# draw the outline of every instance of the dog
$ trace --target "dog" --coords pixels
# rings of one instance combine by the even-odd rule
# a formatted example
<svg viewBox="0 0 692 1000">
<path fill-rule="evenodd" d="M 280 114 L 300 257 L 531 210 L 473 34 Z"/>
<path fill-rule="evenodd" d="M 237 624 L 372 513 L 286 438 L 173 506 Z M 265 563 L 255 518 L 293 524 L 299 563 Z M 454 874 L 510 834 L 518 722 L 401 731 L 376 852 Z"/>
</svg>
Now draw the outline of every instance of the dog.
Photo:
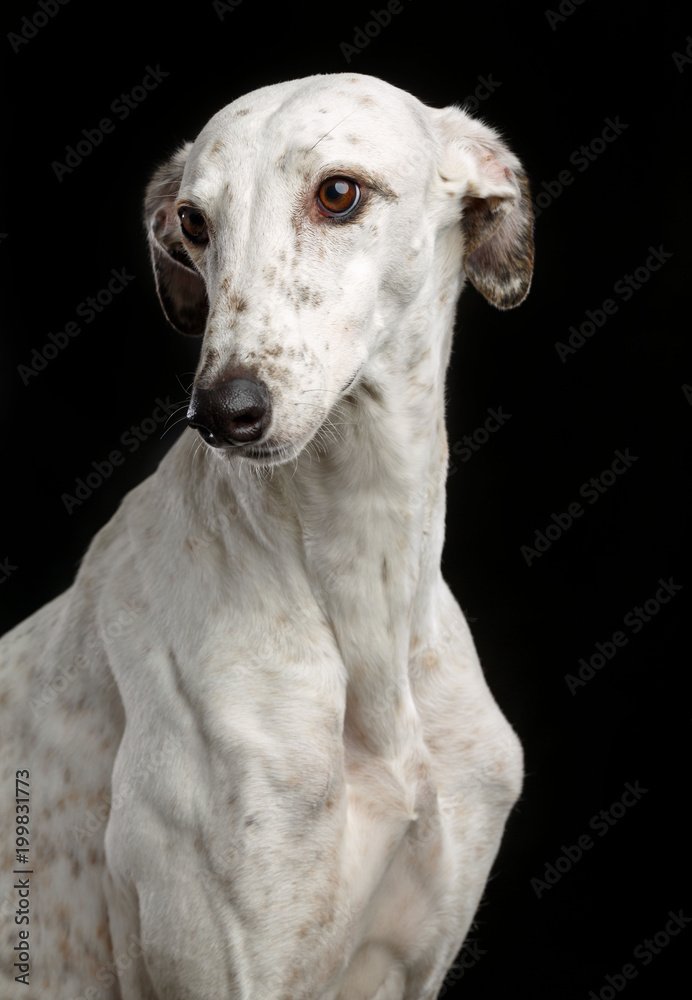
<svg viewBox="0 0 692 1000">
<path fill-rule="evenodd" d="M 494 307 L 509 309 L 524 300 L 531 282 L 533 255 L 530 192 L 522 165 L 497 133 L 456 106 L 436 110 L 378 78 L 346 73 L 318 75 L 258 89 L 227 106 L 152 176 L 144 201 L 157 292 L 167 319 L 180 333 L 204 336 L 184 431 L 154 474 L 131 492 L 91 544 L 71 588 L 6 635 L 1 645 L 2 789 L 17 791 L 0 840 L 5 886 L 0 912 L 3 1000 L 434 1000 L 473 920 L 522 778 L 521 744 L 489 693 L 465 618 L 441 575 L 446 479 L 445 383 L 458 297 L 466 277 Z"/>
</svg>

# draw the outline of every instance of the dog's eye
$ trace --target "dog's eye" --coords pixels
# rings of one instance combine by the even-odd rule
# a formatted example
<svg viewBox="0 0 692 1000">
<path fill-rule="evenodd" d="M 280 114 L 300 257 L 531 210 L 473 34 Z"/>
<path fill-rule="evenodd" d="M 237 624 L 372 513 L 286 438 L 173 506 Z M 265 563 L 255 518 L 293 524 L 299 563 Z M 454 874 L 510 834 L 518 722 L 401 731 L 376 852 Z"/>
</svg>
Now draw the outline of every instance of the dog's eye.
<svg viewBox="0 0 692 1000">
<path fill-rule="evenodd" d="M 317 197 L 318 210 L 324 215 L 335 218 L 345 216 L 354 210 L 360 200 L 360 188 L 356 183 L 348 179 L 340 177 L 334 177 L 325 181 L 319 189 Z"/>
<path fill-rule="evenodd" d="M 198 245 L 202 245 L 208 243 L 208 232 L 206 220 L 200 212 L 192 208 L 186 207 L 182 207 L 178 210 L 178 214 L 181 224 L 183 234 L 191 243 Z"/>
</svg>

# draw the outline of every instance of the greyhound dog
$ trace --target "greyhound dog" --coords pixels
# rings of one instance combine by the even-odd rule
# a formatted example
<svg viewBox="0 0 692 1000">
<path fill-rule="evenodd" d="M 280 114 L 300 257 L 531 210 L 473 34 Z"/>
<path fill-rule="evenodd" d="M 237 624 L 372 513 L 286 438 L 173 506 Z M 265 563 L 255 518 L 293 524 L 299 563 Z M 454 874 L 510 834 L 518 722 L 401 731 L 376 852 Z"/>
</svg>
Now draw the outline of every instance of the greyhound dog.
<svg viewBox="0 0 692 1000">
<path fill-rule="evenodd" d="M 467 934 L 522 781 L 521 746 L 488 690 L 465 618 L 441 575 L 447 463 L 444 393 L 457 300 L 466 276 L 493 306 L 508 310 L 525 299 L 532 275 L 532 219 L 528 185 L 520 163 L 497 133 L 455 106 L 436 110 L 378 78 L 344 72 L 259 88 L 224 108 L 154 174 L 145 198 L 146 224 L 159 297 L 170 323 L 182 333 L 203 336 L 186 429 L 153 475 L 126 496 L 114 518 L 95 536 L 71 588 L 7 634 L 1 644 L 2 789 L 17 791 L 1 836 L 4 886 L 0 912 L 2 1000 L 434 1000 Z"/>
</svg>

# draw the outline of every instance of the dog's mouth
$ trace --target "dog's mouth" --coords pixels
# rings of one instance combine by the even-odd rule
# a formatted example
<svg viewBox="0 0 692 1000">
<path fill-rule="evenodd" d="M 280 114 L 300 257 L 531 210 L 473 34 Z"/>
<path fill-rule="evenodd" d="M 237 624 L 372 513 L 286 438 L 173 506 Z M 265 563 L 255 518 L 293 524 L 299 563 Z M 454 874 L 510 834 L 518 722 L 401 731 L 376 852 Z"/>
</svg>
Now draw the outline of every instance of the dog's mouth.
<svg viewBox="0 0 692 1000">
<path fill-rule="evenodd" d="M 224 450 L 225 455 L 233 462 L 240 458 L 248 460 L 258 466 L 271 466 L 283 464 L 293 459 L 296 454 L 295 448 L 290 445 L 274 445 L 266 443 L 260 445 L 248 443 L 244 445 L 235 446 Z"/>
</svg>

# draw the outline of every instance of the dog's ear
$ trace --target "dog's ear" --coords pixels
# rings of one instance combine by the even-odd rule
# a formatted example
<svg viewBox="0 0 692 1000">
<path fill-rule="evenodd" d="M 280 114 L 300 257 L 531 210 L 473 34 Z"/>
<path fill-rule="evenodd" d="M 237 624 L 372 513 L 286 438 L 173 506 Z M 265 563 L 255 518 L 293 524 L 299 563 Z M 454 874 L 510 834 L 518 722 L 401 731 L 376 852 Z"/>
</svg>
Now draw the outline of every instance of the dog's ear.
<svg viewBox="0 0 692 1000">
<path fill-rule="evenodd" d="M 208 310 L 208 303 L 204 282 L 187 253 L 180 234 L 180 227 L 175 207 L 185 165 L 192 143 L 187 143 L 156 171 L 147 188 L 145 198 L 145 222 L 158 295 L 165 315 L 172 326 L 180 333 L 196 336 L 204 333 Z"/>
<path fill-rule="evenodd" d="M 533 270 L 533 215 L 528 182 L 520 162 L 494 130 L 454 106 L 437 111 L 443 154 L 438 170 L 446 190 L 455 192 L 461 200 L 461 223 L 464 241 L 463 262 L 466 275 L 490 303 L 501 309 L 511 308 L 521 303 L 529 292 Z"/>
</svg>

